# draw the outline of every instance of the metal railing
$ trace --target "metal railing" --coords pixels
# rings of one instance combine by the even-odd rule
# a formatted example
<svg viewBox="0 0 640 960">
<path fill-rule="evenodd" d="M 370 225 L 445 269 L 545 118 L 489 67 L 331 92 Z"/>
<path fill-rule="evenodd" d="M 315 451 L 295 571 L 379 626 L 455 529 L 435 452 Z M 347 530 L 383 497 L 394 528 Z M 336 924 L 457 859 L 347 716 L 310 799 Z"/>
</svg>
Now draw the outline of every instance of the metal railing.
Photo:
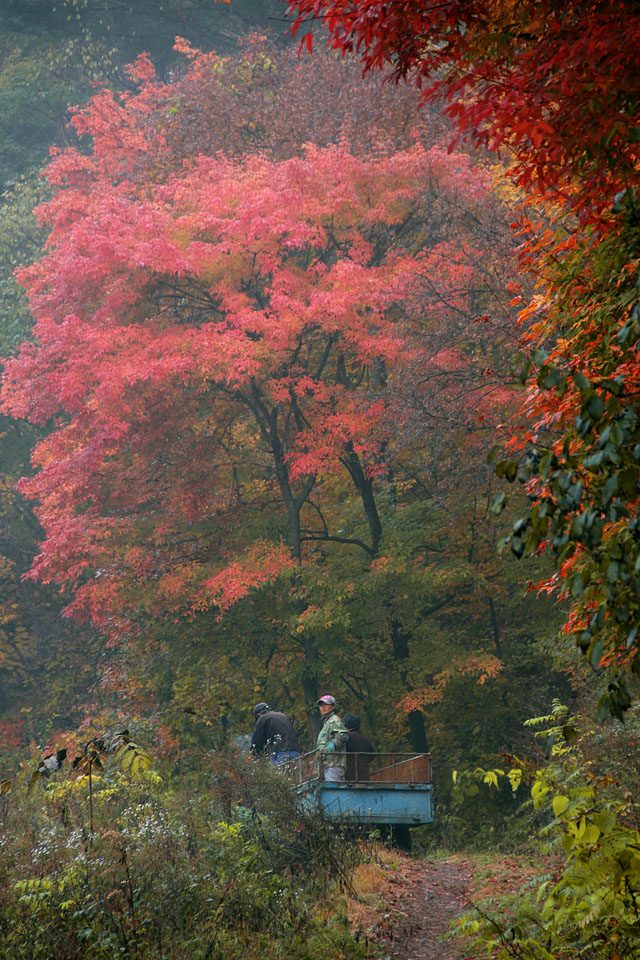
<svg viewBox="0 0 640 960">
<path fill-rule="evenodd" d="M 431 783 L 431 755 L 394 752 L 383 752 L 367 753 L 346 753 L 345 781 L 352 784 L 367 783 L 378 783 L 382 785 Z M 288 777 L 296 785 L 324 779 L 323 772 L 323 764 L 320 753 L 315 749 L 284 765 Z M 331 765 L 331 758 L 325 765 Z"/>
</svg>

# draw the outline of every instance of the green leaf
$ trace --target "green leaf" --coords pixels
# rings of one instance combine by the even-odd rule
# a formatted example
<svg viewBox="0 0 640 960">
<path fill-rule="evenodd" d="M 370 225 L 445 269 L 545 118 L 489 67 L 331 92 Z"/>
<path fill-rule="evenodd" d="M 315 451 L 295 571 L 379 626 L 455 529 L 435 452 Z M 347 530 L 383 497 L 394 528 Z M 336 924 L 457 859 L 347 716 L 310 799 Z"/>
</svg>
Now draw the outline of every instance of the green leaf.
<svg viewBox="0 0 640 960">
<path fill-rule="evenodd" d="M 591 470 L 598 467 L 602 462 L 604 456 L 604 452 L 600 450 L 593 453 L 585 458 L 583 462 L 583 466 L 587 469 Z"/>
<path fill-rule="evenodd" d="M 598 395 L 594 395 L 590 400 L 587 407 L 587 411 L 593 420 L 597 421 L 604 415 L 605 405 L 603 398 Z"/>
<path fill-rule="evenodd" d="M 551 389 L 559 383 L 561 375 L 561 371 L 555 366 L 550 366 L 546 372 L 542 371 L 539 379 L 540 385 L 547 389 Z"/>
<path fill-rule="evenodd" d="M 633 325 L 631 322 L 627 322 L 619 329 L 615 335 L 615 339 L 618 344 L 624 344 L 628 339 Z"/>
<path fill-rule="evenodd" d="M 591 818 L 602 834 L 607 834 L 615 827 L 616 819 L 614 815 L 609 810 L 602 810 L 604 811 L 599 811 L 593 814 Z"/>
<path fill-rule="evenodd" d="M 570 801 L 569 797 L 565 795 L 558 795 L 554 797 L 552 804 L 555 817 L 560 817 L 567 809 L 569 807 Z"/>
<path fill-rule="evenodd" d="M 501 513 L 505 506 L 507 501 L 507 495 L 503 492 L 499 492 L 501 493 L 496 494 L 492 500 L 490 508 L 490 512 L 495 515 L 497 515 Z"/>
<path fill-rule="evenodd" d="M 138 768 L 139 772 L 149 771 L 152 768 L 153 762 L 151 757 L 145 753 L 140 753 L 138 756 Z"/>
<path fill-rule="evenodd" d="M 594 645 L 591 652 L 590 657 L 590 661 L 592 666 L 596 669 L 598 668 L 602 656 L 603 644 L 603 640 L 599 639 Z"/>
<path fill-rule="evenodd" d="M 513 482 L 516 478 L 518 467 L 518 463 L 514 461 L 501 460 L 496 463 L 495 469 L 496 475 L 500 478 L 506 478 L 509 482 Z"/>
<path fill-rule="evenodd" d="M 600 836 L 600 830 L 595 824 L 591 823 L 587 825 L 582 837 L 583 842 L 590 844 L 596 843 Z"/>
<path fill-rule="evenodd" d="M 604 486 L 602 496 L 602 503 L 606 506 L 609 502 L 618 488 L 618 479 L 616 475 L 613 475 L 609 477 Z"/>
<path fill-rule="evenodd" d="M 539 809 L 542 805 L 544 798 L 549 791 L 549 787 L 541 781 L 536 780 L 531 789 L 531 795 L 533 803 L 535 809 Z"/>
<path fill-rule="evenodd" d="M 583 592 L 584 588 L 583 577 L 579 574 L 578 574 L 571 578 L 570 585 L 570 594 L 576 599 L 580 597 Z"/>
<path fill-rule="evenodd" d="M 576 385 L 581 393 L 588 391 L 592 387 L 591 383 L 580 371 L 576 371 L 573 375 Z"/>
<path fill-rule="evenodd" d="M 548 359 L 549 355 L 544 348 L 538 348 L 533 351 L 532 356 L 532 360 L 536 365 L 540 366 L 544 364 Z"/>
<path fill-rule="evenodd" d="M 517 376 L 519 380 L 522 385 L 526 384 L 532 364 L 530 359 L 527 359 L 520 370 Z"/>
</svg>

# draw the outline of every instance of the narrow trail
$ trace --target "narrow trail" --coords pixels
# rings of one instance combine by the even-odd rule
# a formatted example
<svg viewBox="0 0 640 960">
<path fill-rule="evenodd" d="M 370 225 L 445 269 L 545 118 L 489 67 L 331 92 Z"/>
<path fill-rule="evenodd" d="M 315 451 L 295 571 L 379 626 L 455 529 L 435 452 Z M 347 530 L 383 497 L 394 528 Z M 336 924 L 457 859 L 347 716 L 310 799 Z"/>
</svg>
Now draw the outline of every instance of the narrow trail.
<svg viewBox="0 0 640 960">
<path fill-rule="evenodd" d="M 470 906 L 470 898 L 474 888 L 474 862 L 461 856 L 453 856 L 445 860 L 417 860 L 397 854 L 386 857 L 382 864 L 370 864 L 361 869 L 356 881 L 359 892 L 358 901 L 352 902 L 351 917 L 353 928 L 360 931 L 388 960 L 475 960 L 468 944 L 449 939 L 451 921 Z"/>
<path fill-rule="evenodd" d="M 539 856 L 531 860 L 526 854 L 467 854 L 457 853 L 435 859 L 417 859 L 380 846 L 373 848 L 371 858 L 356 869 L 354 877 L 354 895 L 348 902 L 352 929 L 372 945 L 372 957 L 388 960 L 487 960 L 486 946 L 475 948 L 468 940 L 451 937 L 451 922 L 461 914 L 472 909 L 472 905 L 503 894 L 514 896 L 533 878 L 557 868 L 558 862 L 552 857 L 541 864 Z"/>
</svg>

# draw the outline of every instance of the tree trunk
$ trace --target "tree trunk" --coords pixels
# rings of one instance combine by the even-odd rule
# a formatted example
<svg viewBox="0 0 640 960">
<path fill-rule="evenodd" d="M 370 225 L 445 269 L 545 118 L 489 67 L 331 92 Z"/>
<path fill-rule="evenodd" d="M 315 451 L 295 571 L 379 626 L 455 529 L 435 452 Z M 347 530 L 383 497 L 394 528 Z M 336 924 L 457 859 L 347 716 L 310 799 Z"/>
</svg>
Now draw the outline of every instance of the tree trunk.
<svg viewBox="0 0 640 960">
<path fill-rule="evenodd" d="M 314 747 L 321 727 L 321 720 L 317 706 L 318 694 L 318 678 L 317 674 L 318 654 L 318 649 L 313 637 L 308 637 L 305 641 L 305 661 L 302 678 L 302 684 L 305 700 L 307 715 L 312 738 L 312 747 Z"/>
<path fill-rule="evenodd" d="M 408 635 L 402 631 L 398 622 L 395 618 L 390 624 L 392 645 L 394 659 L 398 667 L 398 672 L 404 688 L 410 693 L 413 688 L 408 679 L 409 639 Z M 408 713 L 409 738 L 412 748 L 419 752 L 428 752 L 428 746 L 423 715 L 420 710 L 413 710 Z"/>
<path fill-rule="evenodd" d="M 489 596 L 488 601 L 491 623 L 494 639 L 494 643 L 497 657 L 502 660 L 503 658 L 503 654 L 500 637 L 500 632 L 497 619 L 497 615 L 493 598 Z"/>
<path fill-rule="evenodd" d="M 346 452 L 344 462 L 361 498 L 371 537 L 371 551 L 374 557 L 377 553 L 382 535 L 382 527 L 373 490 L 373 480 L 366 476 L 359 458 L 350 441 L 346 446 Z"/>
</svg>

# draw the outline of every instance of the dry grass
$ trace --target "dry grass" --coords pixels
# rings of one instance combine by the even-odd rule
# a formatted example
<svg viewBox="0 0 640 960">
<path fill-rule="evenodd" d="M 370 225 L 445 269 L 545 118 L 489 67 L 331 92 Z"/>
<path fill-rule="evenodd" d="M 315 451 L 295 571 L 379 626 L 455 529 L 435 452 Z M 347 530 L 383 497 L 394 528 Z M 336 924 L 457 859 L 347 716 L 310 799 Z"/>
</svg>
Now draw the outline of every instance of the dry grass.
<svg viewBox="0 0 640 960">
<path fill-rule="evenodd" d="M 352 929 L 365 931 L 371 929 L 379 919 L 380 913 L 385 911 L 386 903 L 386 894 L 390 880 L 395 877 L 402 867 L 412 863 L 411 859 L 380 844 L 371 844 L 369 857 L 355 869 L 352 883 L 354 894 L 347 899 L 347 910 Z"/>
<path fill-rule="evenodd" d="M 367 848 L 367 854 L 354 873 L 352 894 L 347 901 L 347 910 L 352 930 L 360 940 L 371 946 L 371 957 L 379 956 L 381 951 L 391 960 L 458 960 L 481 956 L 468 944 L 451 937 L 451 923 L 489 888 L 512 886 L 525 880 L 530 866 L 517 857 L 499 858 L 479 858 L 472 854 L 448 853 L 425 860 L 410 857 L 381 845 L 375 844 Z"/>
</svg>

